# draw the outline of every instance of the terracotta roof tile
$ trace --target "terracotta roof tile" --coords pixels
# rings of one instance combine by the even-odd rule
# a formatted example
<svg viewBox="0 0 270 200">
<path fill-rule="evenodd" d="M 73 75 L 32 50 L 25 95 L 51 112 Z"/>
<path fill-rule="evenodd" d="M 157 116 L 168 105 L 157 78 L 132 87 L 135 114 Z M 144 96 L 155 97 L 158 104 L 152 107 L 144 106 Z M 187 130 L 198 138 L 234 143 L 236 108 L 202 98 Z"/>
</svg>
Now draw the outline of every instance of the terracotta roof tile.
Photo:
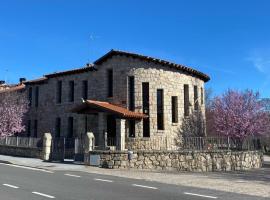
<svg viewBox="0 0 270 200">
<path fill-rule="evenodd" d="M 101 112 L 112 113 L 124 118 L 134 118 L 139 119 L 148 117 L 145 114 L 131 111 L 123 107 L 107 102 L 102 101 L 86 100 L 86 101 L 81 104 L 82 105 L 76 106 L 73 110 L 72 108 L 72 112 L 78 113 L 80 114 Z"/>
<path fill-rule="evenodd" d="M 108 59 L 115 55 L 123 55 L 132 57 L 148 61 L 156 63 L 170 67 L 180 70 L 198 77 L 206 82 L 210 80 L 210 77 L 207 75 L 201 72 L 186 66 L 174 63 L 160 59 L 155 58 L 138 54 L 134 53 L 127 52 L 123 51 L 115 50 L 111 50 L 111 51 L 104 55 L 94 62 L 94 64 L 98 65 L 102 63 Z"/>
<path fill-rule="evenodd" d="M 22 90 L 26 87 L 25 86 L 24 84 L 22 84 L 18 85 L 12 86 L 7 89 L 1 90 L 0 93 L 13 92 Z"/>
<path fill-rule="evenodd" d="M 65 71 L 57 72 L 45 75 L 45 77 L 50 78 L 66 75 L 77 74 L 77 73 L 81 73 L 89 71 L 93 71 L 97 70 L 93 67 L 95 66 L 91 64 L 87 64 L 85 67 L 69 70 Z"/>
<path fill-rule="evenodd" d="M 46 77 L 42 77 L 37 79 L 36 79 L 23 82 L 25 84 L 37 84 L 45 82 L 45 81 L 49 79 Z"/>
</svg>

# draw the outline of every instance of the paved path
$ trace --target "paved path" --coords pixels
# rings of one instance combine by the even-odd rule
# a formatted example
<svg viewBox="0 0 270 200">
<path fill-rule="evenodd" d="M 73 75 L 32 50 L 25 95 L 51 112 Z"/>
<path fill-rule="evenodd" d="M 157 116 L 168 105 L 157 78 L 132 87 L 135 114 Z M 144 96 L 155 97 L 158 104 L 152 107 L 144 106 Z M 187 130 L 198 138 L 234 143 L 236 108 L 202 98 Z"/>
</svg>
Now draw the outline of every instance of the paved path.
<svg viewBox="0 0 270 200">
<path fill-rule="evenodd" d="M 76 171 L 57 171 L 39 170 L 35 168 L 23 167 L 10 164 L 1 163 L 0 166 L 0 185 L 1 199 L 10 200 L 20 199 L 21 200 L 57 199 L 64 200 L 92 200 L 96 199 L 101 200 L 115 199 L 120 200 L 151 199 L 162 200 L 166 199 L 171 200 L 202 200 L 206 199 L 239 200 L 263 200 L 267 198 L 261 198 L 261 197 L 242 195 L 231 193 L 192 187 L 178 186 L 135 179 L 123 178 L 112 176 L 88 173 Z"/>
<path fill-rule="evenodd" d="M 179 173 L 181 172 L 173 173 L 156 172 L 133 170 L 118 170 L 104 169 L 93 167 L 87 167 L 83 165 L 79 165 L 58 163 L 51 163 L 43 162 L 39 159 L 23 158 L 4 156 L 0 156 L 0 160 L 8 161 L 20 165 L 28 166 L 50 170 L 55 172 L 64 170 L 79 173 L 85 173 L 95 175 L 108 175 L 117 178 L 121 177 L 135 179 L 139 181 L 150 181 L 154 183 L 167 184 L 173 184 L 178 186 L 176 187 L 188 187 L 215 190 L 221 192 L 226 192 L 250 195 L 261 197 L 266 197 L 270 199 L 270 161 L 269 157 L 266 157 L 266 167 L 261 169 L 244 172 L 229 172 L 223 173 L 219 172 L 213 173 Z"/>
</svg>

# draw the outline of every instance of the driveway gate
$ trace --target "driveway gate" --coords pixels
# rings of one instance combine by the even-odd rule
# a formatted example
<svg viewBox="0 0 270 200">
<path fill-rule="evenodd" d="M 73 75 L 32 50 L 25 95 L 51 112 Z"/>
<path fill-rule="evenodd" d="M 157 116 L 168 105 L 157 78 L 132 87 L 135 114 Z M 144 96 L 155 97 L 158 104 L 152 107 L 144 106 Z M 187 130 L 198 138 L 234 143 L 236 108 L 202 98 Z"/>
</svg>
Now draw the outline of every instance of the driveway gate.
<svg viewBox="0 0 270 200">
<path fill-rule="evenodd" d="M 84 153 L 84 140 L 83 140 L 79 138 L 69 138 L 61 137 L 59 138 L 54 138 L 52 139 L 51 152 L 51 156 L 50 160 L 55 161 L 62 161 L 62 162 L 66 159 L 77 161 L 83 161 Z"/>
</svg>

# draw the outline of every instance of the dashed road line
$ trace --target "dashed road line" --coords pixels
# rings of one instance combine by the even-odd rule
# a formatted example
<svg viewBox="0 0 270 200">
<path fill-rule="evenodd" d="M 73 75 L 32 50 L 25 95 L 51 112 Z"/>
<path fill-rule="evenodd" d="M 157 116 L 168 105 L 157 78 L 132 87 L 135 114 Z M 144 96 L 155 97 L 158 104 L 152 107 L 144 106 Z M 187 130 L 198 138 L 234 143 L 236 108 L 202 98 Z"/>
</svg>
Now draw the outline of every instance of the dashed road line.
<svg viewBox="0 0 270 200">
<path fill-rule="evenodd" d="M 7 184 L 3 184 L 4 186 L 16 189 L 20 188 L 18 186 Z"/>
<path fill-rule="evenodd" d="M 154 190 L 158 189 L 158 188 L 150 186 L 143 185 L 133 184 L 132 185 L 132 186 L 137 187 L 139 187 L 151 189 L 156 189 Z"/>
<path fill-rule="evenodd" d="M 42 193 L 38 192 L 33 191 L 35 192 L 32 192 L 32 194 L 40 195 L 41 196 L 53 199 L 56 197 Z"/>
<path fill-rule="evenodd" d="M 235 181 L 238 183 L 246 183 L 248 181 L 240 180 Z"/>
<path fill-rule="evenodd" d="M 72 177 L 80 178 L 81 176 L 70 174 L 64 174 L 64 175 Z"/>
<path fill-rule="evenodd" d="M 48 170 L 36 168 L 24 166 L 11 164 L 1 163 L 0 164 L 1 165 L 12 166 L 13 167 L 25 169 L 36 171 L 44 172 L 49 173 L 55 173 L 53 172 Z"/>
<path fill-rule="evenodd" d="M 111 180 L 109 180 L 96 178 L 94 180 L 98 181 L 107 182 L 114 182 Z"/>
<path fill-rule="evenodd" d="M 194 193 L 184 192 L 184 194 L 194 196 L 202 197 L 207 198 L 216 199 L 219 197 L 205 195 L 199 194 Z"/>
</svg>

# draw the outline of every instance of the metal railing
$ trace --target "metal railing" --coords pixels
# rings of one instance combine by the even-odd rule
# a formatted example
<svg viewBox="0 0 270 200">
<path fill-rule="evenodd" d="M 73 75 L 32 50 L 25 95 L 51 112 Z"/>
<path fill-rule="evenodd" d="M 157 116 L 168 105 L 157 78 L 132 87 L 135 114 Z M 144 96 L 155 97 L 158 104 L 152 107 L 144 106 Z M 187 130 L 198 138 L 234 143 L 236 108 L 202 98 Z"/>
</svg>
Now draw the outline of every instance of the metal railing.
<svg viewBox="0 0 270 200">
<path fill-rule="evenodd" d="M 11 146 L 22 147 L 39 148 L 42 146 L 41 142 L 42 142 L 41 138 L 25 137 L 7 137 L 3 138 L 0 138 L 0 145 L 5 146 Z"/>
<path fill-rule="evenodd" d="M 107 137 L 107 146 L 116 146 L 116 137 Z"/>
<path fill-rule="evenodd" d="M 128 138 L 126 146 L 127 146 L 127 149 L 146 150 L 177 150 L 178 148 L 175 144 L 174 138 L 158 137 L 149 137 L 147 138 Z"/>
<path fill-rule="evenodd" d="M 158 137 L 153 138 L 128 138 L 126 145 L 128 149 L 145 150 L 171 150 L 175 151 L 180 150 L 184 150 L 191 151 L 195 150 L 199 151 L 210 150 L 230 150 L 234 151 L 245 150 L 262 150 L 262 139 L 254 137 L 245 138 L 244 140 L 240 141 L 232 138 L 226 137 L 190 137 L 174 138 Z"/>
<path fill-rule="evenodd" d="M 180 149 L 189 150 L 260 150 L 262 147 L 261 142 L 261 138 L 251 137 L 246 138 L 242 140 L 234 139 L 236 138 L 224 137 L 183 137 L 181 142 Z"/>
</svg>

